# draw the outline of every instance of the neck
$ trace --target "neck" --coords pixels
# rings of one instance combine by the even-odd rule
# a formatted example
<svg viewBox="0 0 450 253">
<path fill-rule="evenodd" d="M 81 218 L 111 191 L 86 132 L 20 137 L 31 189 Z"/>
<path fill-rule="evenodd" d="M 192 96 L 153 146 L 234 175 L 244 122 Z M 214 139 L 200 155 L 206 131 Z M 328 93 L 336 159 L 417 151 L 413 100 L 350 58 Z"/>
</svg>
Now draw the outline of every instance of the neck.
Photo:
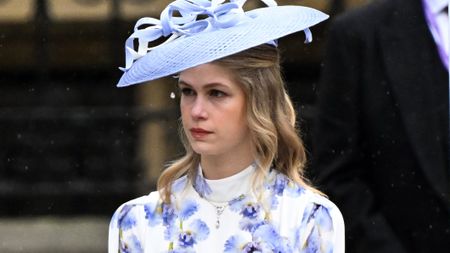
<svg viewBox="0 0 450 253">
<path fill-rule="evenodd" d="M 208 156 L 201 156 L 201 164 L 203 175 L 206 179 L 213 179 L 211 180 L 226 178 L 238 173 L 243 170 L 249 166 L 254 162 L 254 158 L 251 156 L 246 156 L 236 157 L 231 159 L 226 157 Z"/>
</svg>

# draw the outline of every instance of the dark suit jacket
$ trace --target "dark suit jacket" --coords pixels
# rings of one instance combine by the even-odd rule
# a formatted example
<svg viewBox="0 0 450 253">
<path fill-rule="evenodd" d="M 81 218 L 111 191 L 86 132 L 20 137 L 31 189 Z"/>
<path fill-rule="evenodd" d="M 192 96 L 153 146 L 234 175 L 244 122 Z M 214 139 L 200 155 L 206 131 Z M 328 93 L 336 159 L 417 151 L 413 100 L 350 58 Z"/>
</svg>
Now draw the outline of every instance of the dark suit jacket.
<svg viewBox="0 0 450 253">
<path fill-rule="evenodd" d="M 410 253 L 421 252 L 450 252 L 450 207 L 448 154 L 449 76 L 439 57 L 437 49 L 424 17 L 420 0 L 381 0 L 370 4 L 336 18 L 330 27 L 323 71 L 318 90 L 318 116 L 313 129 L 313 174 L 316 184 L 336 203 L 343 213 L 347 232 L 347 252 L 371 253 L 378 252 Z"/>
</svg>

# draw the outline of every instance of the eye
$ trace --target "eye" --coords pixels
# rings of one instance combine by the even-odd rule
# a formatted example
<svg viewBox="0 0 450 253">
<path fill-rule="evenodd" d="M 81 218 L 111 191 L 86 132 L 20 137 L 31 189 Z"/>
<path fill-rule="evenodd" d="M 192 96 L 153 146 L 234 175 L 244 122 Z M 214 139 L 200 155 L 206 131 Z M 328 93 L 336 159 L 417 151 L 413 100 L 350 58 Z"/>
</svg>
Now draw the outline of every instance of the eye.
<svg viewBox="0 0 450 253">
<path fill-rule="evenodd" d="M 227 94 L 225 92 L 215 89 L 214 89 L 210 91 L 209 94 L 210 96 L 215 97 L 225 97 Z"/>
<path fill-rule="evenodd" d="M 182 95 L 185 96 L 190 96 L 195 95 L 195 91 L 192 89 L 190 88 L 184 87 L 180 89 Z"/>
</svg>

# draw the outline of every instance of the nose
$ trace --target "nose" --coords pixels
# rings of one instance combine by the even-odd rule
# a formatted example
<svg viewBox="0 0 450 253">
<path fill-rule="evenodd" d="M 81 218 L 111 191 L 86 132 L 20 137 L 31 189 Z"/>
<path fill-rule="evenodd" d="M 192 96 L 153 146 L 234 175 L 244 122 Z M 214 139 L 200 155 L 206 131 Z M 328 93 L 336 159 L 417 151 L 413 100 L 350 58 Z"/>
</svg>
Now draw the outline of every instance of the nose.
<svg viewBox="0 0 450 253">
<path fill-rule="evenodd" d="M 194 120 L 202 120 L 207 119 L 208 113 L 207 115 L 206 106 L 206 102 L 201 96 L 197 96 L 195 100 L 193 102 L 191 110 L 191 116 L 192 116 Z"/>
</svg>

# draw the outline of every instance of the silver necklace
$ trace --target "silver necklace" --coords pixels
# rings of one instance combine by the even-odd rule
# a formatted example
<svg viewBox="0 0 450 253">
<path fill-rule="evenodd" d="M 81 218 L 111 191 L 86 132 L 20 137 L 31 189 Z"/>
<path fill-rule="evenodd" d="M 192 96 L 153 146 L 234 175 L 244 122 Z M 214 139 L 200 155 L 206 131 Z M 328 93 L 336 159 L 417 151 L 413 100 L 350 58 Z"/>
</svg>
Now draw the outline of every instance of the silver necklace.
<svg viewBox="0 0 450 253">
<path fill-rule="evenodd" d="M 226 204 L 219 205 L 215 204 L 214 203 L 210 201 L 205 198 L 205 200 L 215 208 L 216 212 L 216 222 L 215 226 L 217 230 L 219 228 L 221 224 L 220 221 L 220 217 L 228 206 L 228 202 L 226 202 Z"/>
</svg>

